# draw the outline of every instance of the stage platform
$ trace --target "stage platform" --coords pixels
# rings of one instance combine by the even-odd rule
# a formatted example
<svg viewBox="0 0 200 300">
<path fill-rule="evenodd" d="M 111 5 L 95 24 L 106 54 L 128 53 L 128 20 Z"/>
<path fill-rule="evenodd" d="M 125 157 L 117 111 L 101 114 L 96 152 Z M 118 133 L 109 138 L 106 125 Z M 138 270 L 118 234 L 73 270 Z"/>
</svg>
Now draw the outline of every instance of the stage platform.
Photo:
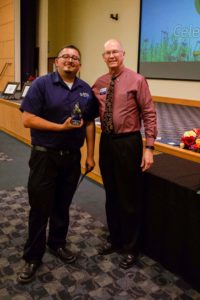
<svg viewBox="0 0 200 300">
<path fill-rule="evenodd" d="M 200 165 L 197 163 L 166 154 L 162 154 L 155 156 L 155 162 L 151 169 L 144 174 L 144 199 L 143 232 L 141 236 L 144 253 L 158 261 L 169 270 L 180 275 L 195 288 L 200 291 L 200 257 L 199 259 L 200 248 Z"/>
</svg>

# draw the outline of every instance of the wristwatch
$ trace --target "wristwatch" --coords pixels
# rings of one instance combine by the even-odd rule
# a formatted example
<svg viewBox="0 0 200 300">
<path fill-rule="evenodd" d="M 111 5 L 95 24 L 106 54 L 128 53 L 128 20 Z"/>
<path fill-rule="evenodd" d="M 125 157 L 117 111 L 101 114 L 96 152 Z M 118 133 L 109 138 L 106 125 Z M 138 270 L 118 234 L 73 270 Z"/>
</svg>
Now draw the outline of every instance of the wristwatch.
<svg viewBox="0 0 200 300">
<path fill-rule="evenodd" d="M 154 150 L 155 149 L 154 146 L 152 146 L 146 145 L 145 148 L 147 149 Z"/>
</svg>

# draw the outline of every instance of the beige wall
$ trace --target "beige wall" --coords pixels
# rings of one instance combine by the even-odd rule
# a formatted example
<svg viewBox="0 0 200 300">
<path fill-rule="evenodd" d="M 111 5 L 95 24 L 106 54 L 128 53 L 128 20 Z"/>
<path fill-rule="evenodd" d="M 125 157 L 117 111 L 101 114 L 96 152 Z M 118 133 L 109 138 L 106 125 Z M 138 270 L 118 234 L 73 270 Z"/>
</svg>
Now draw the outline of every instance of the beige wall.
<svg viewBox="0 0 200 300">
<path fill-rule="evenodd" d="M 106 68 L 101 57 L 104 42 L 108 39 L 114 37 L 121 40 L 126 50 L 126 62 L 129 67 L 136 69 L 137 65 L 137 48 L 138 42 L 139 4 L 139 0 L 99 0 L 87 0 L 83 1 L 79 0 L 71 0 L 72 9 L 71 10 L 71 42 L 77 45 L 81 50 L 83 59 L 82 60 L 82 64 L 81 77 L 88 81 L 91 85 L 94 82 L 95 78 L 105 72 Z M 118 22 L 110 18 L 111 13 L 115 14 L 118 13 L 119 17 Z"/>
<path fill-rule="evenodd" d="M 5 86 L 8 81 L 13 81 L 15 76 L 14 59 L 14 5 L 13 0 L 1 0 L 0 3 L 0 73 L 1 73 L 6 63 L 10 63 L 3 73 L 0 77 L 0 90 L 3 90 Z"/>
<path fill-rule="evenodd" d="M 15 72 L 14 77 L 15 81 L 20 82 L 21 80 L 21 44 L 20 46 L 21 36 L 20 19 L 20 0 L 14 0 L 14 56 Z"/>
<path fill-rule="evenodd" d="M 126 50 L 126 65 L 132 69 L 137 70 L 137 57 L 138 45 L 139 23 L 139 12 L 140 0 L 48 0 L 40 0 L 40 12 L 38 34 L 38 45 L 40 48 L 40 65 L 39 76 L 47 72 L 47 58 L 56 55 L 57 51 L 64 45 L 70 43 L 74 43 L 81 49 L 82 55 L 82 62 L 81 77 L 92 84 L 98 76 L 107 71 L 101 56 L 104 42 L 109 38 L 114 37 L 121 40 Z M 16 40 L 14 46 L 14 7 L 13 3 L 21 0 L 0 0 L 0 72 L 5 62 L 12 62 L 0 80 L 0 89 L 1 91 L 7 81 L 16 80 L 16 74 L 14 64 L 14 47 L 16 50 Z M 200 82 L 184 81 L 154 80 L 148 80 L 151 91 L 153 95 L 186 99 L 200 100 Z M 115 21 L 110 18 L 110 13 L 119 14 L 119 20 Z M 48 50 L 48 40 L 49 42 L 49 53 Z"/>
<path fill-rule="evenodd" d="M 180 81 L 160 80 L 148 80 L 149 84 L 152 94 L 153 95 L 158 96 L 162 96 L 174 98 L 179 98 L 195 100 L 200 101 L 200 82 L 184 81 Z"/>
<path fill-rule="evenodd" d="M 48 38 L 48 0 L 39 0 L 39 5 L 38 9 L 37 22 L 36 44 L 39 49 L 39 74 L 37 75 L 43 75 L 47 73 L 48 57 L 48 46 L 47 42 Z"/>
<path fill-rule="evenodd" d="M 69 0 L 48 0 L 49 13 L 48 14 L 48 57 L 55 57 L 57 54 L 58 50 L 67 44 L 70 43 L 69 35 L 70 31 L 70 23 Z"/>
<path fill-rule="evenodd" d="M 101 57 L 103 43 L 112 36 L 121 40 L 126 50 L 126 65 L 131 68 L 137 70 L 138 35 L 139 31 L 139 18 L 140 0 L 83 0 L 70 0 L 71 7 L 70 14 L 71 33 L 70 38 L 71 41 L 80 47 L 83 55 L 83 64 L 81 72 L 81 77 L 86 80 L 91 84 L 93 83 L 96 77 L 103 73 L 106 69 Z M 178 98 L 200 100 L 200 82 L 159 80 L 148 80 L 151 91 L 153 95 Z M 119 20 L 117 21 L 113 20 L 109 17 L 110 13 L 119 14 Z"/>
</svg>

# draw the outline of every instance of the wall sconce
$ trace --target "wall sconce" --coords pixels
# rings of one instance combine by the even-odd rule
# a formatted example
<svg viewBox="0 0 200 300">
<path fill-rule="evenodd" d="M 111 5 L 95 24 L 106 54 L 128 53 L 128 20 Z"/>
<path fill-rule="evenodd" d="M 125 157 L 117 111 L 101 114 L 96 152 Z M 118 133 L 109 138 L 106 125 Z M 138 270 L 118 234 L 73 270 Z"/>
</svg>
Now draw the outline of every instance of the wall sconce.
<svg viewBox="0 0 200 300">
<path fill-rule="evenodd" d="M 118 19 L 118 14 L 110 14 L 110 18 L 117 21 Z"/>
</svg>

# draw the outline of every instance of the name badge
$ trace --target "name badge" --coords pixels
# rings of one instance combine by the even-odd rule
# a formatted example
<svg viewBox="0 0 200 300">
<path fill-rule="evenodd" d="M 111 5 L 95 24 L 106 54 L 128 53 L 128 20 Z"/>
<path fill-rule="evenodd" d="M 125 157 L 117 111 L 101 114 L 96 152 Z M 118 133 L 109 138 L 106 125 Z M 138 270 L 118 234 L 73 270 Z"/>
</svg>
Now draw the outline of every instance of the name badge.
<svg viewBox="0 0 200 300">
<path fill-rule="evenodd" d="M 105 87 L 106 88 L 101 88 L 100 91 L 100 95 L 106 94 L 107 88 Z"/>
</svg>

